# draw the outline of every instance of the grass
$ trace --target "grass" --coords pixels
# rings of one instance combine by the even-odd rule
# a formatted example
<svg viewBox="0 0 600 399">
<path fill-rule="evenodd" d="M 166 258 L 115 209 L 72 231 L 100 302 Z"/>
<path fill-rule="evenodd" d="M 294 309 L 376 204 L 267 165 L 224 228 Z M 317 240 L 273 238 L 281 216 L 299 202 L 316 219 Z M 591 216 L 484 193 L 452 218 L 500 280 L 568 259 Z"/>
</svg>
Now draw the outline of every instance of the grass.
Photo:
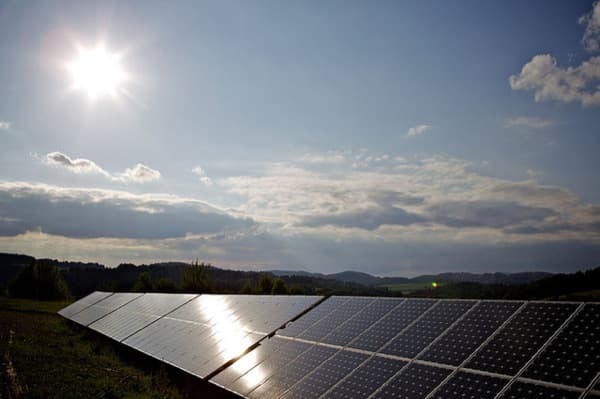
<svg viewBox="0 0 600 399">
<path fill-rule="evenodd" d="M 146 361 L 146 367 L 141 367 L 122 354 L 114 343 L 88 330 L 72 324 L 55 313 L 67 304 L 59 302 L 41 302 L 0 298 L 0 355 L 2 359 L 2 370 L 0 370 L 0 398 L 166 398 L 178 398 L 186 396 L 170 379 L 169 372 L 162 366 Z"/>
<path fill-rule="evenodd" d="M 382 285 L 387 288 L 393 292 L 402 292 L 403 295 L 407 295 L 415 291 L 423 290 L 432 288 L 431 282 L 423 282 L 419 283 L 410 283 L 390 284 Z M 440 282 L 440 286 L 442 285 Z"/>
</svg>

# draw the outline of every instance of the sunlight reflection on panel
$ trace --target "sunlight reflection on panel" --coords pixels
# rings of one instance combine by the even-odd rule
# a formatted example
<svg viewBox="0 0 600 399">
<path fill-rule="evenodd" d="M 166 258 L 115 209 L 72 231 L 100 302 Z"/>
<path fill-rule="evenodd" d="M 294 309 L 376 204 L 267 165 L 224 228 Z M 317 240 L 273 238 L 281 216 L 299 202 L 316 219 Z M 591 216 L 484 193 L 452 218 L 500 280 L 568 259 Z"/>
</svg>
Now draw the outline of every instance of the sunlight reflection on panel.
<svg viewBox="0 0 600 399">
<path fill-rule="evenodd" d="M 230 307 L 226 298 L 221 296 L 202 296 L 202 311 L 209 321 L 214 336 L 218 338 L 217 344 L 221 352 L 220 355 L 224 361 L 228 361 L 234 358 L 241 356 L 247 348 L 254 344 L 254 342 L 247 333 L 248 327 L 241 323 L 238 317 Z M 246 370 L 257 361 L 255 352 L 252 351 L 234 363 L 231 367 L 238 371 Z M 248 373 L 242 377 L 250 385 L 260 382 L 263 375 L 259 365 L 253 369 L 253 373 Z"/>
</svg>

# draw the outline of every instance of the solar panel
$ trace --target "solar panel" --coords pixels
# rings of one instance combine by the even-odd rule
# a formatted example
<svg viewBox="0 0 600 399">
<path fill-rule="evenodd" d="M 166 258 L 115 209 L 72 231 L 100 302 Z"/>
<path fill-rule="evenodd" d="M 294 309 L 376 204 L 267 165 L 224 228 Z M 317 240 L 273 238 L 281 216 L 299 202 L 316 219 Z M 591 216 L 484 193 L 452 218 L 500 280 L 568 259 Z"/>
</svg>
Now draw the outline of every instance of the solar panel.
<svg viewBox="0 0 600 399">
<path fill-rule="evenodd" d="M 374 392 L 384 383 L 393 376 L 403 367 L 407 364 L 407 362 L 380 356 L 371 356 L 368 360 L 347 376 L 323 395 L 323 398 L 334 399 L 361 398 L 366 398 Z"/>
<path fill-rule="evenodd" d="M 118 341 L 121 341 L 157 320 L 195 297 L 197 295 L 185 294 L 167 294 L 149 293 L 138 297 L 122 306 L 100 319 L 89 325 L 90 328 L 107 336 Z"/>
<path fill-rule="evenodd" d="M 201 377 L 205 377 L 214 372 L 227 362 L 243 354 L 246 350 L 292 318 L 307 309 L 321 298 L 307 296 L 292 297 L 233 295 L 202 295 L 183 305 L 166 316 L 126 339 L 124 343 L 154 357 Z"/>
<path fill-rule="evenodd" d="M 569 323 L 553 341 L 535 360 L 524 373 L 524 377 L 567 385 L 576 386 L 586 388 L 600 370 L 600 304 L 587 304 Z"/>
<path fill-rule="evenodd" d="M 88 307 L 112 294 L 111 292 L 106 292 L 96 291 L 73 303 L 59 311 L 60 315 L 66 318 L 70 318 Z"/>
<path fill-rule="evenodd" d="M 319 341 L 333 330 L 360 312 L 367 306 L 374 302 L 374 298 L 348 298 L 346 301 L 338 305 L 333 312 L 328 314 L 316 322 L 298 335 L 299 338 L 316 341 Z"/>
<path fill-rule="evenodd" d="M 450 374 L 451 370 L 443 368 L 429 366 L 413 363 L 406 367 L 398 374 L 384 385 L 375 393 L 374 398 L 387 398 L 394 397 L 412 399 L 424 398 Z"/>
<path fill-rule="evenodd" d="M 373 301 L 359 312 L 344 322 L 334 327 L 332 331 L 325 336 L 321 341 L 325 343 L 344 346 L 346 345 L 363 332 L 374 323 L 388 313 L 403 301 L 402 299 L 380 298 Z"/>
<path fill-rule="evenodd" d="M 458 366 L 521 306 L 523 302 L 496 302 L 494 301 L 486 302 L 481 301 L 466 316 L 446 333 L 427 350 L 419 359 L 450 365 Z"/>
<path fill-rule="evenodd" d="M 577 307 L 577 304 L 565 303 L 545 303 L 533 302 L 527 304 L 510 322 L 467 363 L 466 367 L 473 369 L 482 370 L 507 375 L 515 375 L 555 332 Z"/>
<path fill-rule="evenodd" d="M 438 388 L 430 398 L 437 399 L 494 399 L 496 396 L 510 380 L 491 376 L 460 371 L 453 376 L 446 382 Z"/>
<path fill-rule="evenodd" d="M 136 293 L 115 293 L 97 302 L 71 317 L 71 320 L 83 325 L 87 326 L 97 320 L 116 310 L 122 306 L 139 297 L 144 294 Z"/>
<path fill-rule="evenodd" d="M 382 398 L 393 397 L 409 399 L 574 398 L 599 398 L 600 346 L 600 304 L 589 303 L 450 300 L 350 297 L 269 296 L 108 293 L 97 292 L 81 299 L 58 313 L 153 357 L 248 398 Z"/>
<path fill-rule="evenodd" d="M 504 399 L 579 399 L 580 392 L 557 388 L 528 383 L 517 381 L 509 387 L 509 389 L 499 398 Z"/>
<path fill-rule="evenodd" d="M 367 354 L 343 350 L 338 352 L 291 387 L 283 396 L 286 398 L 317 398 L 355 369 L 369 357 Z"/>
<path fill-rule="evenodd" d="M 312 345 L 307 351 L 301 354 L 291 362 L 280 366 L 264 383 L 248 394 L 249 398 L 279 398 L 285 391 L 328 359 L 339 350 L 328 347 L 317 345 Z"/>
<path fill-rule="evenodd" d="M 359 349 L 370 351 L 377 351 L 411 323 L 437 302 L 436 300 L 407 299 L 379 320 L 348 344 L 348 346 Z"/>
<path fill-rule="evenodd" d="M 440 301 L 432 309 L 415 323 L 397 336 L 388 344 L 381 349 L 382 352 L 407 358 L 411 358 L 417 355 L 454 322 L 473 306 L 476 303 L 472 301 Z"/>
<path fill-rule="evenodd" d="M 281 335 L 291 337 L 295 337 L 332 312 L 339 306 L 346 302 L 349 298 L 345 297 L 329 297 L 308 313 L 291 323 L 278 333 Z"/>
</svg>

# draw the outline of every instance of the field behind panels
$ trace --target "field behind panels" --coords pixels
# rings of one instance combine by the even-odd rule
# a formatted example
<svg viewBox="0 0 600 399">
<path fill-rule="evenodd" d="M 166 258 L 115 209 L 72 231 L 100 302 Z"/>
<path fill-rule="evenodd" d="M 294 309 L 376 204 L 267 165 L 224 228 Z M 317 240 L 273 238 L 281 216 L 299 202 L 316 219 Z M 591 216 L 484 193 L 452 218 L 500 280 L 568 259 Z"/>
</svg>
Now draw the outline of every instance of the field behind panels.
<svg viewBox="0 0 600 399">
<path fill-rule="evenodd" d="M 96 292 L 58 312 L 63 316 L 155 358 L 245 397 L 256 398 L 440 398 L 448 399 L 457 398 L 600 398 L 600 304 L 590 303 L 451 300 L 354 297 L 145 294 Z"/>
</svg>

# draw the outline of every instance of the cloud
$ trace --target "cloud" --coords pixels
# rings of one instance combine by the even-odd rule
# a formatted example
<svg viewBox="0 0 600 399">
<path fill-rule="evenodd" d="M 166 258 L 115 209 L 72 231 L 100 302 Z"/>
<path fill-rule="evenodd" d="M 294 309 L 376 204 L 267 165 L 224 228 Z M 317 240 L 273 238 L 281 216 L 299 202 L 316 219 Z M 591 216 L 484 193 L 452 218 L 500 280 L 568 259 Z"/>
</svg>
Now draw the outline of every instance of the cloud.
<svg viewBox="0 0 600 399">
<path fill-rule="evenodd" d="M 47 154 L 46 155 L 46 162 L 51 165 L 62 167 L 72 172 L 80 174 L 98 174 L 110 178 L 110 174 L 91 160 L 80 158 L 73 159 L 63 153 L 57 152 L 52 152 Z"/>
<path fill-rule="evenodd" d="M 250 219 L 236 216 L 202 201 L 174 196 L 152 194 L 138 195 L 122 191 L 95 189 L 70 188 L 21 182 L 0 182 L 0 235 L 9 236 L 26 233 L 28 231 L 39 230 L 49 234 L 78 238 L 110 237 L 115 238 L 144 238 L 149 239 L 183 237 L 190 234 L 213 234 L 249 228 L 254 224 Z M 4 221 L 10 218 L 10 223 Z"/>
<path fill-rule="evenodd" d="M 565 69 L 557 66 L 556 60 L 550 54 L 534 56 L 531 61 L 524 65 L 520 73 L 509 77 L 510 86 L 514 90 L 534 91 L 534 97 L 536 102 L 555 100 L 568 103 L 577 102 L 584 106 L 595 106 L 600 105 L 600 87 L 597 83 L 600 79 L 600 57 L 593 57 L 574 68 L 570 67 Z"/>
<path fill-rule="evenodd" d="M 533 117 L 520 116 L 507 119 L 505 126 L 510 128 L 515 127 L 521 127 L 533 129 L 543 129 L 555 125 L 555 120 Z"/>
<path fill-rule="evenodd" d="M 431 128 L 431 126 L 426 124 L 422 124 L 409 128 L 405 134 L 405 137 L 412 137 L 424 134 L 427 131 Z"/>
<path fill-rule="evenodd" d="M 584 15 L 580 18 L 578 22 L 583 25 L 586 25 L 586 27 L 582 41 L 583 46 L 587 51 L 594 52 L 600 50 L 600 2 L 598 0 L 594 2 L 592 10 L 588 13 Z"/>
<path fill-rule="evenodd" d="M 10 121 L 0 120 L 0 130 L 6 130 L 10 129 L 11 125 Z"/>
<path fill-rule="evenodd" d="M 131 183 L 146 183 L 160 179 L 161 175 L 160 172 L 140 163 L 137 164 L 131 168 L 127 168 L 124 172 L 112 174 L 107 171 L 94 162 L 90 160 L 82 158 L 72 158 L 67 155 L 60 152 L 52 152 L 45 155 L 45 162 L 50 165 L 58 166 L 77 174 L 93 174 L 100 175 L 114 182 Z"/>
<path fill-rule="evenodd" d="M 513 90 L 533 91 L 535 102 L 554 100 L 569 103 L 577 102 L 586 107 L 600 105 L 600 56 L 592 57 L 582 62 L 579 66 L 563 68 L 557 65 L 556 59 L 549 54 L 540 54 L 533 57 L 529 62 L 524 65 L 519 73 L 509 77 L 509 84 Z M 600 42 L 600 1 L 595 1 L 592 11 L 579 19 L 579 23 L 587 25 L 582 41 L 585 48 L 589 51 L 598 51 Z"/>
<path fill-rule="evenodd" d="M 326 225 L 350 228 L 357 228 L 369 230 L 374 230 L 384 225 L 409 225 L 419 223 L 426 221 L 424 217 L 420 215 L 408 212 L 400 208 L 392 207 L 388 208 L 378 208 L 337 214 L 313 216 L 305 218 L 301 224 L 311 227 L 326 226 Z"/>
<path fill-rule="evenodd" d="M 205 184 L 204 185 L 209 187 L 213 185 L 213 182 L 211 178 L 207 176 L 206 172 L 205 171 L 202 167 L 198 165 L 192 169 L 192 172 L 197 175 L 201 183 Z"/>
<path fill-rule="evenodd" d="M 143 183 L 154 181 L 160 179 L 161 175 L 159 171 L 151 168 L 145 165 L 139 163 L 131 168 L 127 168 L 124 172 L 117 175 L 111 179 L 124 182 Z"/>
</svg>

